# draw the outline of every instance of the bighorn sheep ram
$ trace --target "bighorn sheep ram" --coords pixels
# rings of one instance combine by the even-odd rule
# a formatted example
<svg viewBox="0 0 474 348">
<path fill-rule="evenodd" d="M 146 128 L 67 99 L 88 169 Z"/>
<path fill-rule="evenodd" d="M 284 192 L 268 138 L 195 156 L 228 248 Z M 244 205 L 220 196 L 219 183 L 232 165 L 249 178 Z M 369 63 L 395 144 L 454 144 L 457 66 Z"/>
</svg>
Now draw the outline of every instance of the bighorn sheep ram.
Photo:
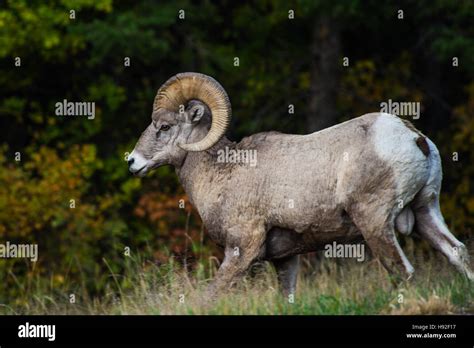
<svg viewBox="0 0 474 348">
<path fill-rule="evenodd" d="M 312 134 L 294 135 L 269 132 L 252 135 L 237 143 L 230 142 L 224 135 L 231 119 L 231 107 L 229 99 L 223 87 L 211 77 L 197 73 L 180 73 L 168 80 L 158 91 L 153 105 L 152 122 L 142 134 L 128 160 L 130 172 L 140 176 L 162 165 L 172 165 L 212 239 L 225 248 L 225 257 L 209 290 L 211 297 L 229 286 L 257 260 L 269 260 L 274 264 L 283 292 L 289 295 L 295 291 L 299 254 L 320 250 L 328 243 L 351 243 L 363 239 L 389 272 L 405 279 L 410 278 L 414 270 L 397 241 L 395 231 L 409 235 L 415 225 L 418 233 L 449 259 L 456 269 L 474 281 L 474 273 L 469 269 L 467 248 L 449 232 L 440 211 L 439 198 L 442 176 L 440 156 L 435 144 L 413 127 L 410 123 L 390 114 L 370 113 Z M 244 163 L 223 163 L 217 160 L 217 153 L 226 147 L 236 150 L 255 150 L 258 156 L 256 167 Z"/>
</svg>

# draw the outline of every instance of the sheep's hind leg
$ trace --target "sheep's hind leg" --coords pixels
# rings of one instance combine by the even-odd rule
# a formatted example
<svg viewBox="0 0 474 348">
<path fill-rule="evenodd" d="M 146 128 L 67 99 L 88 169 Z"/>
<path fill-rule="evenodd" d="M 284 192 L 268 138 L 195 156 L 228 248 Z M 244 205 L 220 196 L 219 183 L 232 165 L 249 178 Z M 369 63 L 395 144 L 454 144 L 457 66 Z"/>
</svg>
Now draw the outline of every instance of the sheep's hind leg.
<svg viewBox="0 0 474 348">
<path fill-rule="evenodd" d="M 296 290 L 296 286 L 299 264 L 299 255 L 294 255 L 283 258 L 271 260 L 276 270 L 278 278 L 281 291 L 285 297 L 294 296 Z"/>
<path fill-rule="evenodd" d="M 470 267 L 469 260 L 469 255 L 467 249 L 464 244 L 455 238 L 446 225 L 440 211 L 437 199 L 436 197 L 435 199 L 425 206 L 418 207 L 415 211 L 416 219 L 416 228 L 420 235 L 425 239 L 436 249 L 446 256 L 450 263 L 453 264 L 458 271 L 466 276 L 469 280 L 474 281 L 474 274 Z"/>
<path fill-rule="evenodd" d="M 414 273 L 414 269 L 399 244 L 395 234 L 394 223 L 393 219 L 385 218 L 388 214 L 376 210 L 370 213 L 352 212 L 351 217 L 363 236 L 374 255 L 379 259 L 384 267 L 393 278 L 394 283 L 398 283 L 404 280 L 409 280 Z"/>
</svg>

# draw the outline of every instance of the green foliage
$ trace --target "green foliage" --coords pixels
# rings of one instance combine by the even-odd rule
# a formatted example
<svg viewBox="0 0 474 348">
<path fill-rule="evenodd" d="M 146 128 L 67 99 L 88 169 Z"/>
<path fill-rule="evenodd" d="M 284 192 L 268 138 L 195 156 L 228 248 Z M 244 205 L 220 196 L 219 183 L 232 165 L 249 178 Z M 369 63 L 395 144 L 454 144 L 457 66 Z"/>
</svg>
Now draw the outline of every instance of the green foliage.
<svg viewBox="0 0 474 348">
<path fill-rule="evenodd" d="M 474 176 L 474 154 L 472 150 L 474 147 L 474 119 L 472 116 L 474 113 L 474 81 L 466 89 L 466 93 L 468 97 L 468 102 L 457 107 L 453 111 L 456 116 L 456 120 L 451 126 L 453 137 L 445 136 L 446 141 L 444 145 L 446 155 L 444 159 L 446 164 L 445 168 L 449 177 L 453 178 L 453 182 L 450 186 L 450 191 L 442 197 L 442 204 L 444 211 L 448 217 L 448 221 L 454 230 L 468 237 L 472 237 L 474 225 L 474 184 L 472 179 Z"/>
</svg>

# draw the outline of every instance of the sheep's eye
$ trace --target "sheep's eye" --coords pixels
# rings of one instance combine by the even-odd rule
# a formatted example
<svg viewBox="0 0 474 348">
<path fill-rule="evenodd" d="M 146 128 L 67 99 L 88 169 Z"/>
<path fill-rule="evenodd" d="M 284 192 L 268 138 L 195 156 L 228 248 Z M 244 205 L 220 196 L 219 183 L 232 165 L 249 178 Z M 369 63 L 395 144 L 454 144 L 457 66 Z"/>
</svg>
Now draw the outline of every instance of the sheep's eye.
<svg viewBox="0 0 474 348">
<path fill-rule="evenodd" d="M 170 129 L 170 126 L 168 125 L 162 125 L 159 130 L 160 131 L 156 132 L 156 137 L 158 138 L 160 134 L 161 131 L 166 131 Z"/>
</svg>

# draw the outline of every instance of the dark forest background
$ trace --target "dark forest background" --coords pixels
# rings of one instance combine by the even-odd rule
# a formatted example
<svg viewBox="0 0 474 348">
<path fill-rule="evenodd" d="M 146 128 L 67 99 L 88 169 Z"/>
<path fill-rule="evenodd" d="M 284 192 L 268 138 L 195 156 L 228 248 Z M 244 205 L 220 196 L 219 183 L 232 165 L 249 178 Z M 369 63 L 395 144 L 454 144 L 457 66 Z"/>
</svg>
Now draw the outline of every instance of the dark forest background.
<svg viewBox="0 0 474 348">
<path fill-rule="evenodd" d="M 237 141 L 248 134 L 270 130 L 292 133 L 309 133 L 366 113 L 380 110 L 380 103 L 390 100 L 421 103 L 421 118 L 412 122 L 439 146 L 444 166 L 442 209 L 451 230 L 464 241 L 471 236 L 474 225 L 474 151 L 474 1 L 264 1 L 141 1 L 81 0 L 39 1 L 0 1 L 0 242 L 39 243 L 39 260 L 35 265 L 26 260 L 0 260 L 0 303 L 16 298 L 19 291 L 32 282 L 45 281 L 55 287 L 86 287 L 91 294 L 100 294 L 111 270 L 120 273 L 127 250 L 159 265 L 173 258 L 191 268 L 200 260 L 204 262 L 220 252 L 206 237 L 197 214 L 187 202 L 182 210 L 178 202 L 186 197 L 171 168 L 162 168 L 143 179 L 130 176 L 124 157 L 149 122 L 155 93 L 164 81 L 178 72 L 195 71 L 213 76 L 225 87 L 231 99 L 234 117 L 229 133 L 230 138 Z M 94 101 L 96 108 L 95 119 L 56 116 L 54 104 L 63 101 Z M 349 66 L 342 65 L 344 57 L 349 58 Z M 130 67 L 124 64 L 128 56 Z"/>
</svg>

